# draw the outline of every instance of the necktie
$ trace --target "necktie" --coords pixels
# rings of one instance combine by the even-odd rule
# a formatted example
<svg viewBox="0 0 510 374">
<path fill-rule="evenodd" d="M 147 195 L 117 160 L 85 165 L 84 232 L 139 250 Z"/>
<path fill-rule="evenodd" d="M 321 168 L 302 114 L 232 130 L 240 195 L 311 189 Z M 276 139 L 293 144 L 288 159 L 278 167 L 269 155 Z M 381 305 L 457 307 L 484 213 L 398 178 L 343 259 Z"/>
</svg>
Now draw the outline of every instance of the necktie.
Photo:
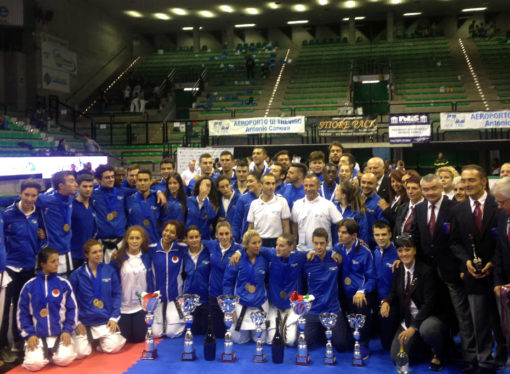
<svg viewBox="0 0 510 374">
<path fill-rule="evenodd" d="M 482 213 L 480 203 L 479 201 L 475 201 L 475 208 L 473 212 L 475 223 L 478 230 L 479 231 L 481 231 L 482 227 Z"/>
<path fill-rule="evenodd" d="M 435 207 L 432 203 L 430 207 L 431 208 L 431 212 L 428 227 L 431 239 L 432 238 L 434 234 L 435 225 L 436 221 L 435 211 Z"/>
<path fill-rule="evenodd" d="M 507 221 L 507 234 L 508 242 L 510 245 L 510 217 Z"/>
<path fill-rule="evenodd" d="M 411 308 L 411 294 L 410 290 L 411 278 L 411 273 L 408 271 L 406 271 L 406 277 L 405 298 L 405 313 L 404 320 L 406 327 L 410 326 L 412 321 Z"/>
<path fill-rule="evenodd" d="M 402 232 L 405 233 L 407 233 L 411 231 L 412 226 L 414 222 L 414 206 L 411 207 L 411 212 L 409 216 L 405 222 L 403 228 Z"/>
</svg>

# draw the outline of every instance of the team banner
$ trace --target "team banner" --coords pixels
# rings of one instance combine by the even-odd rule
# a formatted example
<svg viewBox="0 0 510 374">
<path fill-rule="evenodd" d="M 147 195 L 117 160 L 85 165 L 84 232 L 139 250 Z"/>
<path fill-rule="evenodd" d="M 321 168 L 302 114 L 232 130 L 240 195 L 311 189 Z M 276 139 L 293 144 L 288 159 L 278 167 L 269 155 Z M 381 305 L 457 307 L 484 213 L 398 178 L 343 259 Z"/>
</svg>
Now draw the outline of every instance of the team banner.
<svg viewBox="0 0 510 374">
<path fill-rule="evenodd" d="M 475 130 L 501 128 L 510 128 L 510 110 L 504 110 L 500 111 L 477 112 L 453 113 L 440 113 L 440 126 L 441 130 Z"/>
<path fill-rule="evenodd" d="M 41 41 L 42 65 L 49 68 L 73 74 L 77 74 L 77 55 L 64 46 L 60 44 L 46 40 Z"/>
<path fill-rule="evenodd" d="M 64 72 L 52 69 L 46 67 L 42 67 L 42 88 L 44 89 L 63 92 L 68 93 L 70 92 L 70 77 L 69 73 Z"/>
<path fill-rule="evenodd" d="M 425 143 L 430 141 L 431 131 L 430 114 L 389 114 L 389 140 L 391 144 Z"/>
<path fill-rule="evenodd" d="M 317 119 L 318 136 L 350 136 L 371 135 L 375 135 L 377 132 L 377 120 L 362 116 L 348 116 L 346 117 L 337 117 Z M 313 119 L 309 119 L 309 123 L 313 123 Z"/>
<path fill-rule="evenodd" d="M 257 134 L 288 133 L 305 133 L 305 116 L 297 116 L 295 117 L 269 117 L 217 120 L 212 120 L 208 121 L 209 135 L 214 136 L 242 135 Z"/>
</svg>

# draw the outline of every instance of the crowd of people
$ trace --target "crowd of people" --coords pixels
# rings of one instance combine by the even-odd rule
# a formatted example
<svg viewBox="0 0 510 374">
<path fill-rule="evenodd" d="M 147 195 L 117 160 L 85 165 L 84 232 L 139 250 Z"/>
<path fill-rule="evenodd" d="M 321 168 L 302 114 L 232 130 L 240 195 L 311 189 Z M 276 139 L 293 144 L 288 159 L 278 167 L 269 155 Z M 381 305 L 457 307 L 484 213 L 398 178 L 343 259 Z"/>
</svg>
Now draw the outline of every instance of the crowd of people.
<svg viewBox="0 0 510 374">
<path fill-rule="evenodd" d="M 288 151 L 282 149 L 271 158 L 263 147 L 255 146 L 250 159 L 235 159 L 231 152 L 221 152 L 218 170 L 211 155 L 205 152 L 180 175 L 171 159 L 161 160 L 161 180 L 136 164 L 126 168 L 104 165 L 83 172 L 61 171 L 52 176 L 52 188 L 43 193 L 40 185 L 31 179 L 21 182 L 19 198 L 1 198 L 0 262 L 3 310 L 0 338 L 4 361 L 24 351 L 23 367 L 37 371 L 50 362 L 61 366 L 90 354 L 93 348 L 106 353 L 118 352 L 126 342 L 143 342 L 147 329 L 138 294 L 160 290 L 161 301 L 155 313 L 154 336 L 174 338 L 184 334 L 184 315 L 178 300 L 184 294 L 197 294 L 200 300 L 193 317 L 192 333 L 205 334 L 210 314 L 214 334 L 222 339 L 226 329 L 217 299 L 221 295 L 235 295 L 239 298 L 231 330 L 233 341 L 239 345 L 255 338 L 255 327 L 249 315 L 253 311 L 264 310 L 269 318 L 262 337 L 269 345 L 278 327 L 288 346 L 296 345 L 297 317 L 288 300 L 292 291 L 315 296 L 306 319 L 306 344 L 325 344 L 325 331 L 318 316 L 324 311 L 338 314 L 331 341 L 337 352 L 352 350 L 354 340 L 345 315 L 358 312 L 366 316 L 360 339 L 362 359 L 370 359 L 370 339 L 377 337 L 393 361 L 403 346 L 412 364 L 427 359 L 433 372 L 459 360 L 463 372 L 491 373 L 505 364 L 508 358 L 506 336 L 508 326 L 500 324 L 509 318 L 508 302 L 510 265 L 510 163 L 502 164 L 499 178 L 491 195 L 485 170 L 478 165 L 444 166 L 425 176 L 414 170 L 406 170 L 402 161 L 394 168 L 376 156 L 361 164 L 337 142 L 332 142 L 327 156 L 322 150 L 310 153 L 307 164 L 292 162 Z M 460 336 L 460 346 L 453 344 L 455 335 Z"/>
</svg>

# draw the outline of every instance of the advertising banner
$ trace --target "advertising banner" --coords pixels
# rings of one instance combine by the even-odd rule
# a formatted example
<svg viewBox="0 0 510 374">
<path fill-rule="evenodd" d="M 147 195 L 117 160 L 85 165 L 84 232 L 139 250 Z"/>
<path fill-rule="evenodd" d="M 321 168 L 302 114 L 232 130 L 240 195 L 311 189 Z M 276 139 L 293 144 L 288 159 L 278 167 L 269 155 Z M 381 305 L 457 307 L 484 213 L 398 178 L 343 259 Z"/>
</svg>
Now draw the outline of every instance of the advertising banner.
<svg viewBox="0 0 510 374">
<path fill-rule="evenodd" d="M 66 93 L 70 93 L 70 77 L 69 73 L 52 69 L 46 67 L 42 67 L 42 88 L 49 90 L 57 91 Z"/>
<path fill-rule="evenodd" d="M 258 134 L 287 133 L 305 133 L 305 116 L 297 116 L 295 117 L 271 117 L 249 118 L 238 119 L 212 120 L 208 121 L 209 131 L 209 136 L 226 136 Z"/>
<path fill-rule="evenodd" d="M 431 131 L 430 114 L 389 114 L 389 140 L 391 144 L 425 143 L 430 141 Z"/>
<path fill-rule="evenodd" d="M 372 119 L 362 116 L 349 116 L 345 117 L 322 118 L 317 120 L 318 132 L 318 136 L 350 136 L 371 135 L 375 135 L 377 132 L 377 125 L 376 118 Z M 314 122 L 310 118 L 309 123 Z"/>
<path fill-rule="evenodd" d="M 505 110 L 501 111 L 477 112 L 453 113 L 440 113 L 440 122 L 441 130 L 480 130 L 487 129 L 510 128 L 510 110 Z"/>
<path fill-rule="evenodd" d="M 20 0 L 0 0 L 0 25 L 17 26 L 24 26 L 24 11 L 23 7 L 24 1 Z"/>
<path fill-rule="evenodd" d="M 46 40 L 41 41 L 42 64 L 43 66 L 56 70 L 65 72 L 77 75 L 77 55 L 64 46 L 58 43 Z"/>
</svg>

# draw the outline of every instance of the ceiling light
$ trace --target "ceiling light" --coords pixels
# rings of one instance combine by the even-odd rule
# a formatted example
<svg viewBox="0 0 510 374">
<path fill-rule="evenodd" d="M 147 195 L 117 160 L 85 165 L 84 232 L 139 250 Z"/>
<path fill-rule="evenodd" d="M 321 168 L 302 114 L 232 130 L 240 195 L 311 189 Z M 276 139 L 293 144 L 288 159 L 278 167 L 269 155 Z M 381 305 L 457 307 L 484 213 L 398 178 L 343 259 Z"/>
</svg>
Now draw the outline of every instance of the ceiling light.
<svg viewBox="0 0 510 374">
<path fill-rule="evenodd" d="M 310 21 L 306 20 L 297 20 L 295 21 L 289 21 L 286 23 L 291 25 L 294 24 L 306 24 Z"/>
<path fill-rule="evenodd" d="M 362 84 L 371 84 L 380 83 L 380 81 L 378 80 L 364 80 L 366 81 L 361 81 Z"/>
<path fill-rule="evenodd" d="M 140 18 L 144 16 L 140 13 L 140 12 L 132 10 L 128 10 L 124 11 L 124 13 L 129 16 L 136 18 Z"/>
<path fill-rule="evenodd" d="M 185 9 L 179 8 L 173 8 L 172 7 L 171 12 L 177 15 L 187 15 L 188 13 Z"/>
<path fill-rule="evenodd" d="M 307 10 L 307 7 L 305 5 L 301 4 L 297 4 L 293 6 L 293 8 L 294 10 L 299 12 L 303 12 Z"/>
<path fill-rule="evenodd" d="M 194 30 L 194 27 L 192 26 L 188 26 L 190 27 L 182 27 L 182 30 L 185 31 L 190 31 Z M 204 28 L 200 26 L 199 29 L 201 30 Z"/>
<path fill-rule="evenodd" d="M 221 11 L 225 12 L 230 13 L 234 12 L 234 10 L 231 6 L 227 5 L 221 5 L 218 7 Z"/>
<path fill-rule="evenodd" d="M 203 10 L 198 12 L 201 16 L 208 18 L 216 17 L 214 16 L 216 15 L 212 12 L 207 10 Z"/>
<path fill-rule="evenodd" d="M 422 12 L 412 12 L 408 13 L 404 13 L 403 16 L 417 16 L 422 14 Z"/>
<path fill-rule="evenodd" d="M 256 24 L 252 23 L 250 24 L 239 24 L 235 25 L 235 28 L 242 28 L 255 27 Z"/>
<path fill-rule="evenodd" d="M 280 8 L 280 4 L 278 4 L 275 2 L 269 2 L 267 5 L 268 7 L 272 9 L 276 9 Z"/>
<path fill-rule="evenodd" d="M 163 13 L 154 13 L 153 16 L 158 19 L 163 20 L 170 20 L 171 18 L 167 14 Z"/>
<path fill-rule="evenodd" d="M 354 20 L 363 20 L 367 17 L 363 16 L 359 16 L 354 18 L 356 19 Z"/>
<path fill-rule="evenodd" d="M 317 0 L 317 3 L 322 6 L 327 5 L 328 5 L 329 1 L 327 0 Z"/>
<path fill-rule="evenodd" d="M 349 8 L 353 8 L 356 7 L 356 1 L 350 0 L 345 2 L 345 7 Z"/>
<path fill-rule="evenodd" d="M 402 3 L 402 0 L 390 0 L 390 3 L 393 4 L 398 4 Z"/>
<path fill-rule="evenodd" d="M 256 15 L 260 13 L 258 9 L 256 8 L 247 8 L 246 7 L 245 12 L 251 15 Z"/>
<path fill-rule="evenodd" d="M 344 17 L 343 19 L 342 17 L 342 21 L 349 21 L 349 17 Z"/>
<path fill-rule="evenodd" d="M 462 9 L 462 12 L 471 12 L 484 11 L 488 8 L 486 7 L 480 7 L 476 8 L 468 8 Z"/>
</svg>

